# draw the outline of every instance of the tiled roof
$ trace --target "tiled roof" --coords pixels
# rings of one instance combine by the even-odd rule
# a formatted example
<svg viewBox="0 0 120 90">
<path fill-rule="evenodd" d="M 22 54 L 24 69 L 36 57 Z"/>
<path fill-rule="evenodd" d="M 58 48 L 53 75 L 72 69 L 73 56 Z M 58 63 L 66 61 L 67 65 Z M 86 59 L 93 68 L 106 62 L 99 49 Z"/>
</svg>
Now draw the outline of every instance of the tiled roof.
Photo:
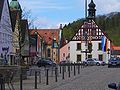
<svg viewBox="0 0 120 90">
<path fill-rule="evenodd" d="M 111 45 L 111 49 L 114 50 L 120 50 L 120 46 L 117 46 Z"/>
<path fill-rule="evenodd" d="M 3 8 L 4 0 L 0 0 L 0 22 L 1 20 L 2 12 Z"/>
<path fill-rule="evenodd" d="M 59 37 L 59 30 L 61 29 L 30 29 L 30 34 L 33 35 L 35 33 L 33 32 L 38 32 L 41 37 L 44 38 L 45 42 L 50 45 L 52 44 L 53 37 L 54 38 L 56 38 L 56 42 L 58 43 Z"/>
</svg>

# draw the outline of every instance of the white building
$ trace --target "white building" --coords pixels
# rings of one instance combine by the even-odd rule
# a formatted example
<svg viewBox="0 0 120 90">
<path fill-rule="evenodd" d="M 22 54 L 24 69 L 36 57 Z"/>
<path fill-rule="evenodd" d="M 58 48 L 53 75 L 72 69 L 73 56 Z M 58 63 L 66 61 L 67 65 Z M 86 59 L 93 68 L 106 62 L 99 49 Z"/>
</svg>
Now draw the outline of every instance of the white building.
<svg viewBox="0 0 120 90">
<path fill-rule="evenodd" d="M 107 41 L 107 46 L 106 51 L 109 47 L 110 50 L 110 40 L 108 40 L 104 33 L 102 31 L 95 23 L 94 21 L 90 22 L 85 22 L 76 34 L 69 43 L 70 43 L 70 61 L 74 62 L 83 61 L 87 58 L 99 58 L 97 59 L 102 60 L 106 62 L 108 61 L 108 58 L 110 58 L 110 53 L 108 56 L 108 51 L 104 52 L 102 50 L 102 37 L 105 36 Z M 87 40 L 85 40 L 85 36 L 84 33 L 87 32 Z M 87 29 L 84 28 L 87 26 Z M 91 26 L 92 24 L 92 28 Z M 86 52 L 87 50 L 87 54 Z"/>
<path fill-rule="evenodd" d="M 5 59 L 4 60 L 3 62 L 1 60 L 0 62 L 2 62 L 3 63 L 4 61 L 4 64 L 7 64 L 11 61 L 8 61 L 10 57 L 10 53 L 13 51 L 12 44 L 12 27 L 11 23 L 10 14 L 8 0 L 0 0 L 0 57 Z"/>
<path fill-rule="evenodd" d="M 89 6 L 88 13 L 88 18 L 87 16 L 86 20 L 78 31 L 73 37 L 71 41 L 69 43 L 70 50 L 69 48 L 70 56 L 70 61 L 75 62 L 83 61 L 87 58 L 98 58 L 100 60 L 104 60 L 102 61 L 108 62 L 108 60 L 110 57 L 110 41 L 105 34 L 99 27 L 95 22 L 95 10 L 96 12 L 95 6 L 96 6 L 93 1 L 94 0 L 91 0 L 90 4 L 87 6 Z M 102 50 L 102 46 L 101 42 L 102 44 L 101 40 L 102 42 L 102 37 L 105 37 L 106 40 L 105 45 L 106 43 L 105 48 L 106 46 L 105 51 L 104 53 Z"/>
</svg>

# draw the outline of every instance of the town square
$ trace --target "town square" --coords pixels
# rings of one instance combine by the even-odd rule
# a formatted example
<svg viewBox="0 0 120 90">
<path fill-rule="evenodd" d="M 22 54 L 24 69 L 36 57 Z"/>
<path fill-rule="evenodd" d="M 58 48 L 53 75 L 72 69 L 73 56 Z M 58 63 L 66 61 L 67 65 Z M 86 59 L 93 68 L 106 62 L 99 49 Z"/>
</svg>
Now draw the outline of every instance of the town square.
<svg viewBox="0 0 120 90">
<path fill-rule="evenodd" d="M 0 90 L 114 90 L 120 90 L 119 80 L 120 70 L 120 11 L 120 2 L 117 0 L 108 0 L 104 1 L 94 0 L 73 0 L 65 2 L 62 0 L 30 0 L 32 1 L 24 0 L 0 0 Z"/>
</svg>

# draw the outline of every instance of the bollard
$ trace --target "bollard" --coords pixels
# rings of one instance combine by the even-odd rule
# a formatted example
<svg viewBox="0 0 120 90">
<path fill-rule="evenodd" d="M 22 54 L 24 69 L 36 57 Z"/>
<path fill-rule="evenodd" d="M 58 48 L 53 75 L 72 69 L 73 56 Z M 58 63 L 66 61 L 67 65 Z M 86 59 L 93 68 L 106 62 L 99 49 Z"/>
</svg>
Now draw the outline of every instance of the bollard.
<svg viewBox="0 0 120 90">
<path fill-rule="evenodd" d="M 74 62 L 74 77 L 76 75 L 75 64 Z"/>
<path fill-rule="evenodd" d="M 37 89 L 37 71 L 35 71 L 35 89 Z"/>
<path fill-rule="evenodd" d="M 57 67 L 55 67 L 55 80 L 57 83 Z"/>
<path fill-rule="evenodd" d="M 64 79 L 64 66 L 62 66 L 62 79 Z"/>
<path fill-rule="evenodd" d="M 48 85 L 49 84 L 48 79 L 48 70 L 50 69 L 46 69 L 46 85 Z"/>
<path fill-rule="evenodd" d="M 70 77 L 70 64 L 68 67 L 68 71 L 69 75 L 68 77 Z"/>
<path fill-rule="evenodd" d="M 20 90 L 23 90 L 22 81 L 22 68 L 20 71 Z"/>
</svg>

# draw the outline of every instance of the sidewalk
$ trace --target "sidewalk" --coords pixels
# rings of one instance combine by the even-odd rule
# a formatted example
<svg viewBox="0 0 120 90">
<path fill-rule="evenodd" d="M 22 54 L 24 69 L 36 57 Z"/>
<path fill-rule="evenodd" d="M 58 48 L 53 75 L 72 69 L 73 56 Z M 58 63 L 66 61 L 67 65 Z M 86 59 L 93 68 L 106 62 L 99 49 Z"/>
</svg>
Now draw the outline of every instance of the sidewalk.
<svg viewBox="0 0 120 90">
<path fill-rule="evenodd" d="M 64 80 L 62 76 L 63 75 L 61 71 L 61 75 L 59 69 L 58 72 L 59 73 L 57 79 L 57 83 L 55 80 L 55 72 L 49 72 L 49 77 L 48 78 L 49 82 L 48 83 L 50 84 L 46 85 L 46 79 L 45 72 L 42 72 L 41 78 L 42 76 L 41 81 L 41 83 L 39 82 L 40 80 L 39 79 L 39 75 L 37 78 L 37 89 L 35 89 L 35 76 L 28 76 L 27 80 L 23 80 L 23 90 L 52 90 L 54 88 L 61 87 L 59 86 L 66 84 L 64 83 L 68 83 L 76 79 L 77 78 L 78 78 L 82 75 L 78 74 L 78 69 L 76 69 L 76 74 L 74 77 L 74 69 L 73 67 L 71 72 L 70 70 L 71 73 L 69 78 L 69 75 L 68 70 L 66 67 L 66 72 L 64 74 Z M 14 82 L 14 86 L 15 90 L 20 90 L 20 86 L 19 82 Z M 84 72 L 83 71 L 83 69 L 86 70 L 84 69 L 88 69 L 86 68 L 80 68 L 80 73 Z M 7 84 L 6 87 L 7 88 L 8 88 Z M 10 89 L 5 89 L 8 90 Z"/>
</svg>

